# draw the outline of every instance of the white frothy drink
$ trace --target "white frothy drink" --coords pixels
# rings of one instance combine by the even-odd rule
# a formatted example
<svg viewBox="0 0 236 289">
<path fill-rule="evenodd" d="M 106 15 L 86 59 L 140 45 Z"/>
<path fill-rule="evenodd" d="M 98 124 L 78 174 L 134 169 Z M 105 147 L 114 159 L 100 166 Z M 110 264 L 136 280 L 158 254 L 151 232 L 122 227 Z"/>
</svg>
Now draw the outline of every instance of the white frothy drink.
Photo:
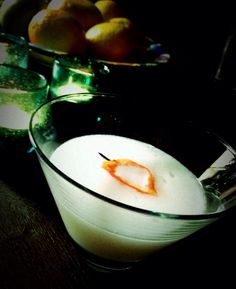
<svg viewBox="0 0 236 289">
<path fill-rule="evenodd" d="M 196 177 L 184 166 L 170 155 L 148 144 L 138 141 L 118 136 L 104 135 L 90 135 L 73 139 L 65 143 L 58 148 L 51 157 L 51 161 L 63 172 L 72 179 L 86 187 L 105 196 L 129 205 L 157 212 L 176 214 L 200 214 L 204 212 L 205 208 L 205 195 L 204 191 Z M 112 160 L 117 159 L 129 159 L 146 167 L 151 171 L 155 179 L 155 185 L 157 193 L 155 196 L 138 192 L 128 186 L 126 186 L 113 177 L 105 170 L 102 167 L 104 160 L 99 153 L 103 154 L 108 158 Z M 123 175 L 134 182 L 141 183 L 145 182 L 145 174 L 142 175 L 142 171 L 134 168 L 123 168 Z"/>
<path fill-rule="evenodd" d="M 67 176 L 83 186 L 99 194 L 108 198 L 130 206 L 155 212 L 182 215 L 190 215 L 203 214 L 206 210 L 206 199 L 204 190 L 194 174 L 173 157 L 163 151 L 148 144 L 133 139 L 112 135 L 88 135 L 69 140 L 58 147 L 51 156 L 50 161 Z M 194 226 L 187 221 L 169 218 L 156 217 L 155 215 L 139 213 L 134 210 L 128 210 L 100 199 L 91 195 L 50 171 L 44 166 L 45 174 L 66 227 L 72 238 L 82 247 L 95 254 L 109 259 L 123 261 L 133 261 L 141 259 L 148 254 L 181 238 L 195 230 Z M 111 160 L 128 159 L 141 165 L 140 167 L 124 166 L 117 167 L 117 174 L 138 187 L 144 187 L 147 180 L 147 175 L 143 167 L 147 168 L 154 178 L 156 194 L 147 194 L 133 188 L 121 182 L 103 168 L 104 159 L 99 152 Z"/>
</svg>

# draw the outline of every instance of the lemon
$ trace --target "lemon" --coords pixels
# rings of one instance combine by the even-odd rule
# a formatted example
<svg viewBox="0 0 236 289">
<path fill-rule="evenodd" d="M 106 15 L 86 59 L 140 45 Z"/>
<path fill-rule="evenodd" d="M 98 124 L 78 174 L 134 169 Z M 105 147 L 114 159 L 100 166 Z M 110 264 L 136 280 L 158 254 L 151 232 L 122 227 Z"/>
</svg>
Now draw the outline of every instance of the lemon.
<svg viewBox="0 0 236 289">
<path fill-rule="evenodd" d="M 121 6 L 117 3 L 113 1 L 109 0 L 100 0 L 96 2 L 95 1 L 95 6 L 98 8 L 101 13 L 103 17 L 103 20 L 106 21 L 110 20 L 112 18 L 116 17 L 120 17 L 124 16 L 124 13 L 122 11 Z"/>
<path fill-rule="evenodd" d="M 114 23 L 118 23 L 123 25 L 130 29 L 131 29 L 135 30 L 136 28 L 134 24 L 129 18 L 123 17 L 113 17 L 115 18 L 111 18 L 109 21 L 109 22 Z M 110 0 L 106 0 L 108 1 Z"/>
<path fill-rule="evenodd" d="M 129 57 L 129 56 L 137 47 L 137 35 L 131 24 L 130 26 L 126 24 L 129 23 L 128 19 L 125 23 L 117 21 L 119 22 L 114 21 L 99 23 L 92 27 L 86 32 L 85 36 L 87 41 L 88 49 L 93 57 L 113 61 L 122 61 Z"/>
<path fill-rule="evenodd" d="M 72 14 L 81 25 L 85 31 L 96 24 L 102 22 L 103 20 L 102 16 L 98 8 L 91 1 L 87 0 L 52 0 L 48 5 L 48 9 L 62 10 L 66 11 Z"/>
<path fill-rule="evenodd" d="M 30 41 L 35 44 L 39 45 L 43 47 L 58 51 L 61 51 L 69 53 L 83 53 L 86 49 L 86 44 L 85 35 L 84 31 L 79 22 L 74 19 L 68 12 L 61 10 L 57 10 L 43 9 L 36 14 L 32 19 L 29 24 L 28 32 Z"/>
</svg>

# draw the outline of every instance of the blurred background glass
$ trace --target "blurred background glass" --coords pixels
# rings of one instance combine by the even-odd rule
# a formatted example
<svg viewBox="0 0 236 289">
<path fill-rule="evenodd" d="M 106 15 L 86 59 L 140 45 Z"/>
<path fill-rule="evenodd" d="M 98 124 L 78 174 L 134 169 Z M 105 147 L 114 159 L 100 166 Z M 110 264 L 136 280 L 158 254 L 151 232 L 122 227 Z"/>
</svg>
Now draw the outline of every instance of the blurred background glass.
<svg viewBox="0 0 236 289">
<path fill-rule="evenodd" d="M 0 32 L 0 64 L 4 64 L 16 66 L 24 68 L 28 68 L 28 43 L 24 37 L 12 35 L 13 34 L 9 34 L 2 32 Z"/>
<path fill-rule="evenodd" d="M 0 65 L 0 151 L 2 175 L 5 173 L 13 174 L 15 169 L 19 175 L 19 166 L 27 167 L 25 161 L 25 157 L 30 146 L 28 138 L 28 131 L 29 121 L 32 113 L 36 108 L 47 100 L 48 90 L 48 83 L 45 77 L 35 72 L 23 68 L 4 65 Z"/>
<path fill-rule="evenodd" d="M 110 73 L 105 65 L 96 63 L 90 59 L 73 56 L 57 56 L 53 62 L 52 73 L 52 77 L 50 87 L 50 96 L 53 97 L 75 93 L 87 92 L 96 91 L 99 89 L 99 84 L 98 79 L 100 75 Z"/>
</svg>

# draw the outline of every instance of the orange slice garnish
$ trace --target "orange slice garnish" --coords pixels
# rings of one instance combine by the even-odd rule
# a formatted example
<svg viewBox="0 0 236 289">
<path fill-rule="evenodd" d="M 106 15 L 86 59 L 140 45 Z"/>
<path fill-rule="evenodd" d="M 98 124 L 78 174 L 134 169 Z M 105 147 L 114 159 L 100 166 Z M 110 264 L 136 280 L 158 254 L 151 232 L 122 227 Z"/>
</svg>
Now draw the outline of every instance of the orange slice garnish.
<svg viewBox="0 0 236 289">
<path fill-rule="evenodd" d="M 156 195 L 157 193 L 156 189 L 155 188 L 155 181 L 154 177 L 149 169 L 142 165 L 131 160 L 127 159 L 116 159 L 114 160 L 107 160 L 103 162 L 102 167 L 110 173 L 110 175 L 116 179 L 123 184 L 128 186 L 139 192 L 152 195 Z M 147 175 L 147 181 L 144 188 L 143 188 L 132 183 L 127 180 L 123 177 L 119 175 L 117 175 L 117 168 L 121 166 L 130 166 L 137 167 L 144 170 Z"/>
</svg>

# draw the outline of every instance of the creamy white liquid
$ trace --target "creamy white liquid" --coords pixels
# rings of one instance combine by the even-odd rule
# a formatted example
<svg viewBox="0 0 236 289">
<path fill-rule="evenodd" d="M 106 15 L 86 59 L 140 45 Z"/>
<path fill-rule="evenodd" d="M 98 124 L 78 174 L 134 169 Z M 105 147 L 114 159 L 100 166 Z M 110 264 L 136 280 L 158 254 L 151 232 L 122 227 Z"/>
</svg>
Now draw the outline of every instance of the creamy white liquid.
<svg viewBox="0 0 236 289">
<path fill-rule="evenodd" d="M 58 147 L 51 156 L 50 161 L 58 168 L 72 179 L 104 196 L 135 207 L 142 208 L 158 212 L 164 212 L 180 214 L 200 214 L 205 211 L 206 203 L 204 192 L 196 177 L 185 167 L 172 157 L 164 152 L 150 145 L 134 140 L 122 137 L 109 135 L 90 135 L 72 139 Z M 63 178 L 42 162 L 42 167 L 65 225 L 69 234 L 81 247 L 94 254 L 108 259 L 125 262 L 131 262 L 139 260 L 153 252 L 189 235 L 208 222 L 195 222 L 173 218 L 160 217 L 155 215 L 139 213 L 134 210 L 129 210 L 102 200 L 75 186 Z M 155 177 L 155 184 L 157 191 L 157 195 L 148 195 L 137 191 L 121 183 L 111 176 L 102 166 L 104 160 L 98 153 L 100 152 L 110 159 L 130 159 L 148 168 Z M 130 180 L 142 185 L 145 177 L 140 171 L 134 170 L 129 175 Z M 121 173 L 127 173 L 128 168 Z M 134 175 L 138 172 L 138 177 Z"/>
<path fill-rule="evenodd" d="M 152 211 L 176 214 L 199 214 L 204 213 L 206 205 L 205 195 L 204 191 L 196 177 L 190 171 L 174 158 L 162 151 L 148 144 L 138 141 L 118 136 L 104 135 L 90 135 L 73 139 L 68 141 L 55 150 L 51 158 L 52 163 L 56 165 L 60 170 L 74 180 L 90 189 L 103 195 L 123 203 L 140 208 L 147 209 Z M 99 152 L 103 154 L 110 159 L 129 159 L 138 163 L 146 167 L 151 171 L 155 178 L 155 184 L 157 192 L 155 196 L 145 194 L 137 191 L 123 184 L 109 174 L 102 166 L 104 159 L 99 154 Z M 146 175 L 142 175 L 141 171 L 130 168 L 130 175 L 128 171 L 129 169 L 127 166 L 123 174 L 134 183 L 142 185 L 146 180 Z"/>
</svg>

